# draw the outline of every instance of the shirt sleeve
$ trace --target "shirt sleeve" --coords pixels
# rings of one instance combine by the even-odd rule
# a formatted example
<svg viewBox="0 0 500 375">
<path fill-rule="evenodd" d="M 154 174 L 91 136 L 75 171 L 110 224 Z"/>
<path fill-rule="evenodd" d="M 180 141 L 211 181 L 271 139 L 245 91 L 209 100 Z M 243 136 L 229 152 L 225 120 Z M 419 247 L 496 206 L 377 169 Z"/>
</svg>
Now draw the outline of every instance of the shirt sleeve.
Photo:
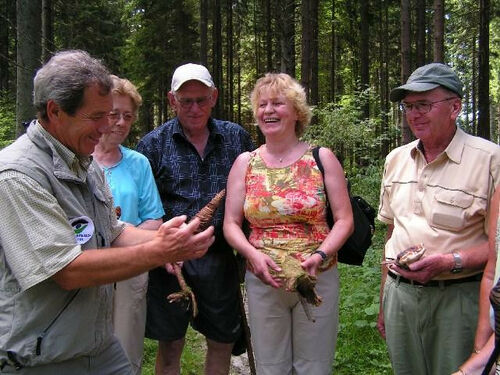
<svg viewBox="0 0 500 375">
<path fill-rule="evenodd" d="M 1 251 L 3 251 L 7 265 L 20 284 L 21 288 L 25 290 L 49 278 L 73 261 L 82 251 L 75 239 L 74 232 L 68 221 L 67 217 L 54 196 L 41 186 L 33 179 L 24 174 L 14 171 L 7 171 L 0 174 L 0 209 L 4 219 L 0 220 Z"/>
<path fill-rule="evenodd" d="M 142 183 L 140 191 L 139 204 L 139 216 L 142 222 L 151 219 L 161 219 L 165 214 L 158 190 L 154 179 L 151 167 L 147 159 L 141 159 L 145 161 L 142 163 L 143 177 L 141 183 Z"/>
</svg>

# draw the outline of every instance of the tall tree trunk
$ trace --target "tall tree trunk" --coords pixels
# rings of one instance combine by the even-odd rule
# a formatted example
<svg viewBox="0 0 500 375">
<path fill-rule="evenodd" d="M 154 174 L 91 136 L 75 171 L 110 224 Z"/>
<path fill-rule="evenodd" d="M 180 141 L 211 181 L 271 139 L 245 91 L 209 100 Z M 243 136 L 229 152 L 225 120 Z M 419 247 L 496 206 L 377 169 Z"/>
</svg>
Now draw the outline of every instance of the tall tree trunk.
<svg viewBox="0 0 500 375">
<path fill-rule="evenodd" d="M 233 13 L 232 6 L 233 0 L 226 0 L 227 24 L 227 30 L 226 34 L 227 42 L 227 63 L 226 72 L 227 82 L 226 86 L 227 98 L 226 104 L 227 108 L 227 119 L 234 122 L 233 103 L 234 99 L 233 84 L 233 67 L 234 61 L 233 54 Z"/>
<path fill-rule="evenodd" d="M 310 96 L 311 66 L 311 49 L 312 35 L 310 13 L 310 1 L 304 0 L 301 7 L 302 21 L 302 34 L 301 57 L 301 83 L 305 90 L 308 100 Z"/>
<path fill-rule="evenodd" d="M 9 17 L 8 4 L 11 2 L 8 0 L 0 0 L 0 8 L 1 12 L 0 17 L 0 58 L 2 62 L 0 64 L 0 92 L 4 90 L 8 90 L 9 86 L 9 67 L 10 63 L 9 58 L 9 24 L 10 20 Z"/>
<path fill-rule="evenodd" d="M 387 41 L 389 40 L 388 27 L 388 9 L 389 5 L 387 0 L 379 0 L 380 28 L 379 40 L 380 40 L 379 58 L 380 70 L 380 103 L 382 119 L 381 130 L 381 134 L 389 134 L 389 122 L 388 113 L 390 108 L 389 99 L 389 84 L 388 80 L 389 74 L 388 68 L 389 64 L 388 57 L 389 54 Z M 387 137 L 383 137 L 381 148 L 381 156 L 384 157 L 388 154 L 390 145 L 390 139 Z"/>
<path fill-rule="evenodd" d="M 200 61 L 203 65 L 208 66 L 208 24 L 208 0 L 200 0 Z"/>
<path fill-rule="evenodd" d="M 272 60 L 273 52 L 273 41 L 272 34 L 273 36 L 272 23 L 271 4 L 271 0 L 265 0 L 265 20 L 266 28 L 265 26 L 266 49 L 266 71 L 270 73 L 273 69 L 273 58 Z"/>
<path fill-rule="evenodd" d="M 433 59 L 434 62 L 444 62 L 444 0 L 434 0 L 433 10 L 434 8 L 433 29 L 434 39 L 433 48 L 434 48 L 433 53 L 434 54 Z"/>
<path fill-rule="evenodd" d="M 401 0 L 401 82 L 406 82 L 410 74 L 410 7 L 409 0 Z M 403 113 L 401 122 L 402 126 L 402 140 L 403 144 L 409 143 L 413 138 L 413 136 L 407 122 L 406 117 Z"/>
<path fill-rule="evenodd" d="M 51 57 L 54 46 L 53 17 L 52 6 L 52 0 L 42 0 L 42 55 L 41 57 L 43 62 L 47 62 Z"/>
<path fill-rule="evenodd" d="M 426 37 L 426 31 L 427 27 L 426 20 L 426 0 L 417 0 L 416 11 L 416 63 L 417 67 L 425 65 Z"/>
<path fill-rule="evenodd" d="M 336 11 L 335 0 L 331 0 L 331 27 L 330 31 L 331 35 L 330 44 L 331 51 L 330 66 L 330 81 L 329 94 L 328 101 L 335 102 L 337 93 L 336 90 L 336 85 L 337 63 L 337 56 L 336 52 L 337 36 L 337 24 L 335 12 Z"/>
<path fill-rule="evenodd" d="M 310 68 L 311 70 L 310 93 L 310 103 L 313 105 L 317 105 L 319 101 L 319 94 L 318 79 L 319 75 L 318 71 L 319 67 L 318 55 L 319 45 L 318 41 L 319 31 L 318 16 L 319 0 L 310 0 L 311 2 L 310 6 L 311 16 L 310 20 L 311 24 L 311 64 Z"/>
<path fill-rule="evenodd" d="M 17 36 L 18 40 L 17 51 L 17 79 L 16 102 L 16 136 L 21 135 L 25 130 L 23 123 L 31 120 L 35 118 L 35 110 L 32 103 L 33 80 L 36 70 L 40 67 L 41 49 L 41 0 L 17 0 Z"/>
<path fill-rule="evenodd" d="M 219 93 L 217 105 L 214 109 L 214 117 L 221 117 L 225 108 L 224 97 L 224 88 L 222 76 L 223 68 L 222 43 L 222 33 L 221 0 L 214 0 L 213 17 L 213 32 L 212 36 L 213 42 L 213 64 L 212 73 L 215 84 L 218 88 Z"/>
<path fill-rule="evenodd" d="M 361 26 L 360 37 L 360 86 L 361 90 L 365 90 L 369 88 L 369 69 L 370 65 L 369 42 L 369 0 L 360 0 L 360 20 Z M 365 119 L 369 117 L 369 101 L 367 98 L 362 107 L 362 115 Z"/>
<path fill-rule="evenodd" d="M 281 66 L 280 71 L 288 74 L 294 78 L 296 74 L 295 69 L 295 6 L 296 8 L 295 0 L 280 0 L 278 3 L 278 26 L 280 38 L 281 56 Z"/>
<path fill-rule="evenodd" d="M 489 69 L 489 33 L 490 11 L 490 0 L 480 0 L 480 11 L 479 34 L 479 66 L 478 89 L 478 105 L 479 109 L 478 128 L 478 136 L 490 140 L 490 120 L 489 85 L 490 72 Z"/>
</svg>

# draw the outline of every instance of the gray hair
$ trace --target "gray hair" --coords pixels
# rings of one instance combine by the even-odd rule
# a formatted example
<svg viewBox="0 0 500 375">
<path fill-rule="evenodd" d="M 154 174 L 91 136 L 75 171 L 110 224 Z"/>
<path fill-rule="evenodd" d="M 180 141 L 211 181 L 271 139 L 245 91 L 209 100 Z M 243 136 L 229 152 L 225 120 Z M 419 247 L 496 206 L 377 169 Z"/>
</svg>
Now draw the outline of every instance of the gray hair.
<svg viewBox="0 0 500 375">
<path fill-rule="evenodd" d="M 84 90 L 95 83 L 99 86 L 101 95 L 107 95 L 110 91 L 112 87 L 112 81 L 109 73 L 106 67 L 98 60 L 90 56 L 87 52 L 79 50 L 69 50 L 56 53 L 44 66 L 37 71 L 34 81 L 33 103 L 38 113 L 39 119 L 49 120 L 46 111 L 48 100 L 52 100 L 59 105 L 61 109 L 69 115 L 74 115 L 79 108 L 83 105 Z"/>
</svg>

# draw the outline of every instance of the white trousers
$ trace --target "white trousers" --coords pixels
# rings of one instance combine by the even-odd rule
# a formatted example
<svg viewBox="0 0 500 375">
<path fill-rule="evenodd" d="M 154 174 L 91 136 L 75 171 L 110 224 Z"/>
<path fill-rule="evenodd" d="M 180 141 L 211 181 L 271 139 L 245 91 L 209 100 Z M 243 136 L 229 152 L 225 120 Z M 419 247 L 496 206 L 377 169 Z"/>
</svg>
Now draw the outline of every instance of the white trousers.
<svg viewBox="0 0 500 375">
<path fill-rule="evenodd" d="M 276 289 L 264 284 L 250 272 L 246 272 L 246 283 L 252 344 L 256 360 L 257 375 L 331 375 L 338 330 L 339 288 L 339 278 L 337 266 L 318 275 L 316 290 L 323 300 L 319 308 L 309 305 L 316 322 L 308 321 L 296 292 L 287 292 L 283 289 Z"/>
<path fill-rule="evenodd" d="M 116 283 L 116 287 L 114 297 L 114 309 L 113 316 L 114 332 L 124 349 L 132 365 L 133 373 L 137 375 L 141 375 L 141 366 L 143 355 L 144 338 L 146 318 L 146 296 L 148 280 L 148 274 L 145 273 L 133 278 Z"/>
</svg>

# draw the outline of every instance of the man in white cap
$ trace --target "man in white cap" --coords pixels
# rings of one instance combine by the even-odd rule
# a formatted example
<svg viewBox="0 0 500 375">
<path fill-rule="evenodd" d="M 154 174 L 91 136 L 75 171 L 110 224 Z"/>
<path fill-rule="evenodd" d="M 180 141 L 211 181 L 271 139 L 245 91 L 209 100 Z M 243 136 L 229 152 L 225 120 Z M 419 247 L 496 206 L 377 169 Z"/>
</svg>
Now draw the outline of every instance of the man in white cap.
<svg viewBox="0 0 500 375">
<path fill-rule="evenodd" d="M 145 155 L 150 161 L 166 214 L 166 220 L 180 213 L 193 217 L 217 192 L 225 188 L 227 177 L 233 162 L 239 154 L 245 151 L 251 151 L 254 147 L 249 135 L 242 127 L 234 123 L 211 118 L 211 112 L 217 101 L 218 92 L 210 74 L 204 66 L 190 63 L 178 67 L 174 72 L 168 99 L 177 116 L 146 135 L 138 144 L 137 150 Z M 198 305 L 199 314 L 192 320 L 192 313 L 180 303 L 169 303 L 166 296 L 179 290 L 179 285 L 169 265 L 151 270 L 149 279 L 146 336 L 159 341 L 155 373 L 168 374 L 179 374 L 181 357 L 187 327 L 191 319 L 193 328 L 206 336 L 207 348 L 205 374 L 225 374 L 229 372 L 231 354 L 235 342 L 241 339 L 242 331 L 238 295 L 239 286 L 235 256 L 231 248 L 224 239 L 222 228 L 224 208 L 218 208 L 213 220 L 216 240 L 204 257 L 197 262 L 185 262 L 182 268 L 185 279 L 194 292 Z M 242 354 L 235 346 L 236 354 Z"/>
<path fill-rule="evenodd" d="M 391 101 L 398 102 L 417 140 L 394 150 L 386 158 L 382 180 L 378 219 L 388 225 L 385 259 L 389 265 L 383 267 L 381 287 L 381 305 L 377 328 L 386 340 L 394 374 L 429 375 L 451 374 L 474 351 L 474 338 L 478 312 L 479 287 L 488 252 L 488 228 L 486 219 L 490 208 L 489 202 L 500 179 L 500 148 L 494 143 L 467 134 L 455 124 L 461 110 L 462 84 L 455 72 L 445 64 L 433 63 L 419 68 L 412 73 L 406 84 L 391 90 Z M 403 250 L 420 244 L 426 248 L 424 256 L 406 269 L 390 262 Z"/>
</svg>

